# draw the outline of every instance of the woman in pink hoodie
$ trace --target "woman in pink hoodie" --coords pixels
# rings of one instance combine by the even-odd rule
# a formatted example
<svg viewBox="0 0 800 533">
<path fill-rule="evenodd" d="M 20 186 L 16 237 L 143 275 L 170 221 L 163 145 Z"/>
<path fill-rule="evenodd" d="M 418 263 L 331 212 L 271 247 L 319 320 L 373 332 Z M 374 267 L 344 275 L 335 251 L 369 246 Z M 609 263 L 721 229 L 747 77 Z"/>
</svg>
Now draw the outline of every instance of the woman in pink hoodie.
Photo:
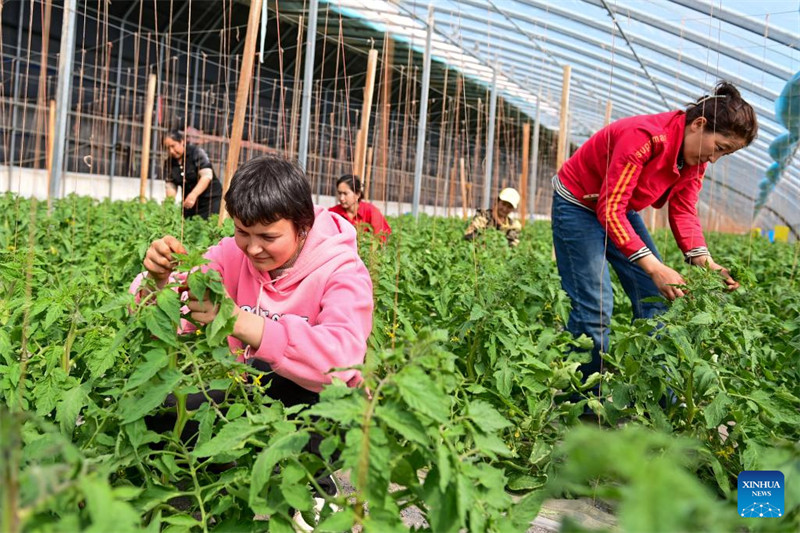
<svg viewBox="0 0 800 533">
<path fill-rule="evenodd" d="M 269 394 L 289 405 L 315 402 L 322 387 L 336 377 L 353 387 L 362 380 L 356 369 L 330 370 L 363 363 L 372 323 L 372 283 L 367 269 L 358 254 L 355 228 L 323 208 L 313 206 L 310 186 L 304 173 L 296 164 L 274 156 L 264 156 L 246 162 L 237 171 L 225 196 L 226 208 L 235 224 L 235 235 L 224 239 L 208 250 L 206 257 L 221 275 L 224 286 L 235 304 L 236 323 L 229 343 L 234 353 L 242 353 L 240 360 L 271 370 L 282 379 L 274 380 Z M 166 285 L 172 272 L 173 253 L 185 252 L 183 245 L 171 235 L 152 242 L 145 256 L 144 267 L 159 288 Z M 187 304 L 193 319 L 204 324 L 212 322 L 217 312 L 210 302 L 191 294 Z M 140 283 L 134 282 L 133 293 Z"/>
<path fill-rule="evenodd" d="M 311 189 L 304 173 L 296 164 L 274 156 L 263 156 L 247 162 L 238 169 L 225 196 L 226 208 L 235 224 L 235 236 L 222 239 L 204 255 L 220 274 L 227 293 L 234 300 L 236 320 L 232 337 L 228 339 L 232 352 L 241 354 L 238 360 L 252 364 L 257 370 L 273 372 L 267 394 L 288 406 L 317 403 L 321 389 L 335 377 L 354 387 L 361 382 L 360 371 L 348 368 L 363 363 L 372 326 L 373 299 L 371 277 L 357 251 L 357 230 L 347 221 L 312 203 Z M 185 247 L 175 238 L 169 235 L 152 242 L 143 261 L 147 273 L 139 276 L 130 287 L 132 293 L 141 295 L 140 285 L 144 276 L 152 278 L 159 289 L 168 283 L 172 274 L 173 253 L 185 253 Z M 211 323 L 218 310 L 200 295 L 190 294 L 186 303 L 194 320 L 202 324 Z M 147 418 L 148 426 L 157 431 L 174 428 L 174 416 L 156 415 Z M 203 394 L 187 396 L 187 408 L 196 409 L 206 399 Z M 317 481 L 328 494 L 335 494 L 335 485 L 327 475 Z M 320 435 L 313 435 L 306 449 L 318 454 Z M 185 437 L 197 432 L 186 425 Z"/>
</svg>

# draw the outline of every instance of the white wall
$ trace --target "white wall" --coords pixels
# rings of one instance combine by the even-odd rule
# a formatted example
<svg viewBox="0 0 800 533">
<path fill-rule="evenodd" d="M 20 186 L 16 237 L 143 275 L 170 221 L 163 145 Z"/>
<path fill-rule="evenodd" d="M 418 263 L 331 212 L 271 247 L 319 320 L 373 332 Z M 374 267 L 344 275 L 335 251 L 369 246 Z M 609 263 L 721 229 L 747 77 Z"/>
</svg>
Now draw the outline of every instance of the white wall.
<svg viewBox="0 0 800 533">
<path fill-rule="evenodd" d="M 100 175 L 71 172 L 62 173 L 61 193 L 62 197 L 72 193 L 97 199 L 129 200 L 139 198 L 140 179 L 129 177 L 115 177 L 111 180 L 108 175 Z M 33 169 L 0 165 L 0 194 L 9 191 L 24 197 L 34 196 L 41 200 L 47 200 L 47 177 L 45 169 Z M 374 203 L 387 217 L 410 213 L 412 208 L 411 203 L 406 203 L 375 201 Z M 148 180 L 147 197 L 160 201 L 165 200 L 165 182 L 161 180 Z M 447 216 L 447 208 L 428 205 L 421 205 L 420 212 L 434 216 Z M 314 195 L 314 202 L 324 207 L 330 207 L 338 203 L 334 196 Z M 461 216 L 462 209 L 454 207 L 451 212 L 454 217 Z M 550 218 L 543 215 L 535 215 L 531 218 L 537 220 Z M 472 216 L 474 210 L 469 209 L 467 215 Z"/>
</svg>

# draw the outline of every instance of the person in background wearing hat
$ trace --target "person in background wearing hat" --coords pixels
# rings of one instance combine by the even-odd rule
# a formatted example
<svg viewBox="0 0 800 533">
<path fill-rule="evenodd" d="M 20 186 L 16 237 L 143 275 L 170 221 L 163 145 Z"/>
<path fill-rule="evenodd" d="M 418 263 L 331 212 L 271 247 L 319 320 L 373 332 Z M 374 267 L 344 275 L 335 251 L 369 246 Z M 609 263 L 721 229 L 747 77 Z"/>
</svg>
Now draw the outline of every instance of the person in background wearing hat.
<svg viewBox="0 0 800 533">
<path fill-rule="evenodd" d="M 499 230 L 505 232 L 508 243 L 511 248 L 516 247 L 519 243 L 519 235 L 521 231 L 521 223 L 510 215 L 517 207 L 520 201 L 520 195 L 514 188 L 505 188 L 500 193 L 497 201 L 491 210 L 478 209 L 464 235 L 464 240 L 472 240 L 478 234 L 488 227 L 494 228 Z"/>
</svg>

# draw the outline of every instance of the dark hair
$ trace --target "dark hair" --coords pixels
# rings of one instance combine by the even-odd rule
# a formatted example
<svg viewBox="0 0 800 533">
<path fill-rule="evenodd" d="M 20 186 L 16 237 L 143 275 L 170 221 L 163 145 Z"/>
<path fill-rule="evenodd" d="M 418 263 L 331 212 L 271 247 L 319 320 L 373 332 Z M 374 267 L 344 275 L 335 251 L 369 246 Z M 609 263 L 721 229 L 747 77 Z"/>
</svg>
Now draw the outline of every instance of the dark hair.
<svg viewBox="0 0 800 533">
<path fill-rule="evenodd" d="M 758 127 L 756 115 L 751 105 L 744 100 L 738 90 L 732 83 L 725 81 L 719 81 L 715 87 L 712 95 L 705 95 L 687 107 L 686 112 L 686 126 L 703 116 L 708 122 L 704 130 L 728 136 L 742 138 L 747 146 L 756 138 Z"/>
<path fill-rule="evenodd" d="M 181 130 L 177 129 L 174 129 L 169 131 L 166 135 L 166 137 L 178 142 L 184 141 L 185 137 L 184 138 L 184 134 Z"/>
<path fill-rule="evenodd" d="M 342 176 L 338 179 L 336 184 L 338 189 L 339 185 L 343 183 L 347 184 L 351 189 L 352 191 L 360 196 L 362 192 L 361 187 L 361 182 L 358 176 L 348 174 Z"/>
<path fill-rule="evenodd" d="M 290 220 L 298 231 L 308 231 L 313 225 L 315 217 L 311 189 L 305 173 L 297 164 L 277 156 L 265 155 L 250 160 L 241 165 L 233 176 L 228 190 L 225 195 L 226 209 L 230 216 L 238 218 L 246 227 L 257 223 L 270 224 L 282 219 Z"/>
</svg>

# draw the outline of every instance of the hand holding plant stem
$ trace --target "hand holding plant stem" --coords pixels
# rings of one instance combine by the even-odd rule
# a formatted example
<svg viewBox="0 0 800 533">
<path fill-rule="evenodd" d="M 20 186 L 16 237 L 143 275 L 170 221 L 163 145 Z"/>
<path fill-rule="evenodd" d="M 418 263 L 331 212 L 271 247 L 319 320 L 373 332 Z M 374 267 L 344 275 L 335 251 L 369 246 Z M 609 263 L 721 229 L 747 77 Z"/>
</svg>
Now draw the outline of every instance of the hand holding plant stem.
<svg viewBox="0 0 800 533">
<path fill-rule="evenodd" d="M 740 285 L 731 275 L 728 269 L 716 263 L 710 255 L 702 255 L 704 256 L 693 257 L 691 261 L 694 266 L 705 266 L 712 270 L 717 271 L 722 276 L 728 290 L 732 291 L 738 289 Z"/>
<path fill-rule="evenodd" d="M 177 262 L 172 254 L 187 254 L 186 249 L 176 238 L 170 235 L 166 235 L 160 239 L 153 241 L 147 251 L 144 258 L 143 265 L 148 272 L 149 277 L 155 281 L 158 288 L 161 289 L 165 286 Z"/>
<path fill-rule="evenodd" d="M 653 255 L 647 255 L 636 262 L 652 279 L 661 294 L 670 301 L 674 301 L 677 298 L 684 296 L 684 292 L 679 286 L 686 285 L 683 277 L 677 272 L 660 261 Z"/>
</svg>

